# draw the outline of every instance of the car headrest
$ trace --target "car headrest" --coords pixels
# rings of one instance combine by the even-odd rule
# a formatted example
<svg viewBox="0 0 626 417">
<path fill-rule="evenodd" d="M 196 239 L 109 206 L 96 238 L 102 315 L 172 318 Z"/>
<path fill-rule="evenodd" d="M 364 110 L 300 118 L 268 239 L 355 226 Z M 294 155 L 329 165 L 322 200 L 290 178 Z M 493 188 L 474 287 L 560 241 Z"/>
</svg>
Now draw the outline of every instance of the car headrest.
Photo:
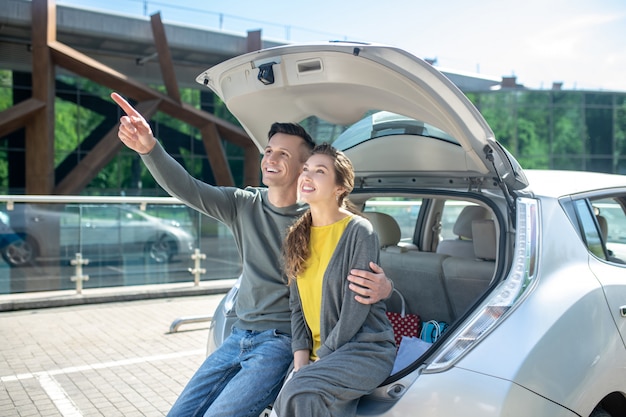
<svg viewBox="0 0 626 417">
<path fill-rule="evenodd" d="M 380 244 L 382 248 L 397 245 L 401 238 L 401 231 L 399 225 L 393 217 L 385 213 L 379 212 L 364 212 L 363 214 L 371 223 L 375 232 L 378 234 Z"/>
<path fill-rule="evenodd" d="M 497 251 L 497 245 L 495 225 L 493 220 L 488 219 L 486 220 L 476 220 L 472 222 L 474 251 L 476 258 L 492 261 L 496 259 Z"/>
<path fill-rule="evenodd" d="M 460 237 L 471 239 L 473 234 L 472 231 L 472 222 L 475 220 L 481 220 L 489 218 L 489 214 L 488 210 L 480 206 L 465 206 L 459 215 L 453 227 L 453 233 Z"/>
</svg>

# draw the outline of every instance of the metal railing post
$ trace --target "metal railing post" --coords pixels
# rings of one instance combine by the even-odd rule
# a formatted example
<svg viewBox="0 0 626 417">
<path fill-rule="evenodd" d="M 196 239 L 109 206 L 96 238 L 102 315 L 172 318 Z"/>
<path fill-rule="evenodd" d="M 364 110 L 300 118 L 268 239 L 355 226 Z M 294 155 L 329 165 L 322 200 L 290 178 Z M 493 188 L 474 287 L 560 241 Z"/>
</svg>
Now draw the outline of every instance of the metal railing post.
<svg viewBox="0 0 626 417">
<path fill-rule="evenodd" d="M 78 252 L 80 253 L 76 253 L 75 258 L 70 261 L 71 265 L 75 265 L 75 275 L 71 277 L 71 281 L 76 281 L 76 294 L 82 294 L 83 282 L 89 280 L 89 275 L 83 275 L 83 271 L 82 266 L 89 264 L 89 259 L 82 259 L 82 253 Z"/>
<path fill-rule="evenodd" d="M 213 317 L 208 315 L 206 316 L 194 316 L 178 318 L 173 321 L 170 326 L 169 333 L 173 333 L 177 332 L 180 326 L 184 324 L 197 323 L 211 321 Z"/>
<path fill-rule="evenodd" d="M 206 254 L 200 252 L 199 248 L 196 248 L 191 256 L 194 261 L 194 268 L 188 268 L 189 272 L 194 275 L 194 286 L 199 286 L 201 274 L 206 274 L 206 269 L 200 267 L 202 259 L 206 259 Z"/>
</svg>

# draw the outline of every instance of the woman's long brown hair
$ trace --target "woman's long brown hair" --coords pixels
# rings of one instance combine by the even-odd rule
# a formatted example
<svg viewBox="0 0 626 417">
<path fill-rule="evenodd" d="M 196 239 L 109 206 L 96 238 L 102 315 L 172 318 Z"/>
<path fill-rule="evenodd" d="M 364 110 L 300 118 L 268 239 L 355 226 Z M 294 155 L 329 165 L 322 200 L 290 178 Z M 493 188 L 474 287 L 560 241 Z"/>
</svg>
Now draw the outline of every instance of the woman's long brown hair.
<svg viewBox="0 0 626 417">
<path fill-rule="evenodd" d="M 303 272 L 306 262 L 310 255 L 310 237 L 312 222 L 312 217 L 310 208 L 289 228 L 283 244 L 283 259 L 285 272 L 288 278 L 288 285 Z M 344 153 L 338 150 L 326 142 L 317 146 L 313 149 L 312 154 L 321 154 L 329 156 L 333 158 L 334 164 L 333 163 L 336 179 L 336 185 L 344 187 L 344 192 L 338 196 L 337 202 L 339 207 L 343 207 L 358 215 L 358 210 L 347 198 L 354 186 L 354 170 L 351 161 L 346 157 Z"/>
</svg>

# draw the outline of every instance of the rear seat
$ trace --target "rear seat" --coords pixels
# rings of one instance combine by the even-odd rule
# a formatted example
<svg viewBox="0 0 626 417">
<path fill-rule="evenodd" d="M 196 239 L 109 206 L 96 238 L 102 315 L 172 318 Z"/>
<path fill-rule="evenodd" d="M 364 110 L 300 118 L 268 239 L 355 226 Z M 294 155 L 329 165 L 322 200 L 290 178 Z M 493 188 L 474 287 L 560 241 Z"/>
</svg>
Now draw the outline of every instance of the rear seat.
<svg viewBox="0 0 626 417">
<path fill-rule="evenodd" d="M 481 206 L 470 205 L 463 208 L 453 226 L 453 233 L 458 237 L 454 239 L 447 239 L 440 241 L 435 252 L 452 256 L 464 257 L 474 259 L 474 250 L 472 241 L 473 237 L 472 225 L 475 220 L 481 220 L 491 218 L 487 209 Z"/>
<path fill-rule="evenodd" d="M 451 303 L 454 317 L 458 318 L 480 297 L 490 284 L 494 276 L 496 264 L 497 244 L 495 224 L 493 220 L 473 220 L 472 225 L 473 247 L 474 255 L 473 259 L 457 256 L 448 257 L 443 262 L 443 268 L 445 288 Z"/>
<path fill-rule="evenodd" d="M 369 219 L 378 235 L 381 244 L 380 263 L 386 274 L 394 283 L 395 288 L 403 295 L 406 301 L 408 313 L 419 314 L 423 321 L 434 320 L 451 322 L 453 318 L 453 312 L 444 285 L 443 262 L 449 255 L 427 252 L 421 252 L 407 249 L 398 245 L 401 236 L 399 226 L 393 217 L 387 214 L 378 212 L 365 212 L 364 215 Z M 390 311 L 401 311 L 401 306 L 398 297 L 392 297 L 386 302 Z"/>
<path fill-rule="evenodd" d="M 370 222 L 378 235 L 381 248 L 381 250 L 392 252 L 405 252 L 406 249 L 398 245 L 401 238 L 401 230 L 396 220 L 390 215 L 380 212 L 365 212 L 364 215 Z"/>
</svg>

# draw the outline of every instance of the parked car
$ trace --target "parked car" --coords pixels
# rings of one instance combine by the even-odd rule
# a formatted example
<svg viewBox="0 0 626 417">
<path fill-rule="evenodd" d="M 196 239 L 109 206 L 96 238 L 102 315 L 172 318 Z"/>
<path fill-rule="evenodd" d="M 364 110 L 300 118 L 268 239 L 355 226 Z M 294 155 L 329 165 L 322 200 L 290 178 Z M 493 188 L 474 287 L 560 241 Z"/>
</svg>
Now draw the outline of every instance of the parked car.
<svg viewBox="0 0 626 417">
<path fill-rule="evenodd" d="M 17 248 L 23 245 L 23 241 L 22 237 L 17 234 L 9 225 L 10 220 L 8 216 L 4 213 L 0 211 L 0 250 L 2 253 L 3 258 L 10 257 L 10 253 L 13 252 L 13 248 Z M 5 252 L 8 254 L 5 257 Z"/>
<path fill-rule="evenodd" d="M 158 263 L 168 262 L 177 255 L 187 255 L 192 254 L 195 240 L 192 233 L 181 226 L 178 222 L 153 216 L 133 206 L 99 205 L 86 205 L 81 207 L 77 205 L 32 205 L 18 205 L 13 212 L 1 213 L 14 236 L 0 247 L 1 256 L 11 266 L 18 267 L 32 264 L 36 262 L 71 261 L 79 251 L 92 262 L 103 261 L 120 261 L 123 257 L 143 259 Z"/>
<path fill-rule="evenodd" d="M 430 64 L 400 49 L 375 44 L 332 42 L 278 47 L 240 56 L 211 67 L 196 79 L 211 89 L 221 98 L 261 150 L 265 146 L 268 126 L 275 120 L 304 123 L 318 141 L 331 141 L 351 159 L 356 169 L 356 186 L 350 198 L 371 220 L 380 237 L 382 267 L 406 300 L 408 312 L 421 315 L 422 325 L 436 323 L 447 329 L 421 354 L 400 347 L 399 351 L 415 355 L 371 394 L 361 400 L 358 415 L 379 416 L 613 416 L 626 416 L 626 253 L 624 246 L 626 218 L 626 176 L 584 172 L 526 171 L 497 140 L 488 124 L 464 94 Z M 209 353 L 228 335 L 235 317 L 237 285 L 215 311 L 209 334 Z M 387 300 L 389 311 L 399 311 L 397 296 Z M 338 137 L 321 135 L 323 126 L 327 132 L 342 132 Z"/>
</svg>

